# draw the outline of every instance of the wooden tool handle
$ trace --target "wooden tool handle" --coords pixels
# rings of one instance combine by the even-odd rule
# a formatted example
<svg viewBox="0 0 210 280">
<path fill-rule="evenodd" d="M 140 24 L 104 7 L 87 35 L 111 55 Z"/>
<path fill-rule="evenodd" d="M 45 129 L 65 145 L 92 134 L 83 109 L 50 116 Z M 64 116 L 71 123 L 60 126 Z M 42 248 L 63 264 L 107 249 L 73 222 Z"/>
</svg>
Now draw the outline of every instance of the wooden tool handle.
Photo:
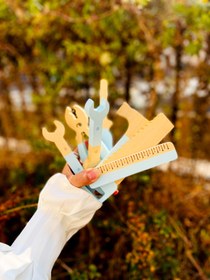
<svg viewBox="0 0 210 280">
<path fill-rule="evenodd" d="M 99 91 L 100 99 L 104 98 L 106 101 L 108 97 L 108 83 L 106 79 L 101 79 L 100 82 L 100 89 Z"/>
<path fill-rule="evenodd" d="M 89 142 L 88 151 L 88 156 L 83 165 L 85 169 L 89 168 L 94 167 L 100 162 L 100 155 L 101 149 L 101 145 L 97 146 L 92 146 Z"/>
</svg>

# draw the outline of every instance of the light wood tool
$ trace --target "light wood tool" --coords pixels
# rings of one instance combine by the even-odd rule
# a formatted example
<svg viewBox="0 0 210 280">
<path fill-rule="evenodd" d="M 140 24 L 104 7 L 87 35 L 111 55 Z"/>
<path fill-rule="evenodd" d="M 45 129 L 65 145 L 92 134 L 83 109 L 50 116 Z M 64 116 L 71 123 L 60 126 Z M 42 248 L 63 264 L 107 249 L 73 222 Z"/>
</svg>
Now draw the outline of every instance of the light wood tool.
<svg viewBox="0 0 210 280">
<path fill-rule="evenodd" d="M 89 132 L 88 123 L 88 117 L 84 109 L 78 105 L 75 105 L 71 107 L 73 108 L 68 107 L 66 108 L 65 113 L 65 119 L 67 124 L 71 129 L 75 131 L 76 135 L 76 140 L 80 159 L 83 163 L 87 157 L 87 150 L 86 146 L 84 142 L 85 140 L 85 136 L 88 136 Z"/>
<path fill-rule="evenodd" d="M 135 109 L 131 108 L 129 104 L 125 102 L 123 102 L 123 103 L 117 111 L 116 114 L 122 117 L 127 120 L 128 126 L 128 127 L 125 133 L 114 146 L 110 151 L 110 155 L 116 151 L 127 142 L 142 130 L 149 122 L 144 116 L 137 111 Z"/>
<path fill-rule="evenodd" d="M 148 122 L 139 129 L 137 134 L 131 138 L 123 145 L 118 149 L 116 150 L 115 145 L 113 148 L 114 152 L 110 151 L 110 155 L 109 153 L 106 158 L 102 161 L 104 163 L 115 160 L 117 158 L 119 158 L 142 150 L 158 144 L 171 130 L 173 127 L 173 125 L 166 116 L 162 113 L 161 113 L 153 119 L 154 120 Z M 135 122 L 135 118 L 133 121 Z"/>
<path fill-rule="evenodd" d="M 173 127 L 173 125 L 164 114 L 161 113 L 152 120 L 153 121 L 142 120 L 142 126 L 139 126 L 138 132 L 134 134 L 134 132 L 129 140 L 129 138 L 128 138 L 124 145 L 120 145 L 119 144 L 120 148 L 116 149 L 116 147 L 113 148 L 114 152 L 111 150 L 109 155 L 101 162 L 106 163 L 107 163 L 116 159 L 142 150 L 158 144 L 171 130 Z M 123 178 L 122 179 L 115 182 L 115 183 L 119 185 L 122 182 Z M 133 117 L 133 121 L 135 124 L 135 119 L 138 119 L 136 115 L 134 119 Z"/>
<path fill-rule="evenodd" d="M 54 122 L 56 128 L 53 132 L 49 132 L 45 127 L 43 128 L 42 129 L 42 133 L 45 139 L 54 143 L 65 159 L 73 171 L 74 173 L 78 173 L 82 171 L 83 169 L 82 165 L 81 164 L 78 160 L 75 154 L 64 138 L 65 130 L 65 129 L 62 123 L 56 120 Z"/>
</svg>

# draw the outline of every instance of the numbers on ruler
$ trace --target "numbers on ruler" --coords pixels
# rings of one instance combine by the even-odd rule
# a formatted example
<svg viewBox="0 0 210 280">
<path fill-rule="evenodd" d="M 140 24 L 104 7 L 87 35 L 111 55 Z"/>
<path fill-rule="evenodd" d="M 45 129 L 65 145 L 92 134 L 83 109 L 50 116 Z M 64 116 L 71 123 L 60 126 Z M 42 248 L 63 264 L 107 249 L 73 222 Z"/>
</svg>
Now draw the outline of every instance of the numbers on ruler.
<svg viewBox="0 0 210 280">
<path fill-rule="evenodd" d="M 124 157 L 118 159 L 97 167 L 101 172 L 103 174 L 107 173 L 114 170 L 127 166 L 128 166 L 133 163 L 143 160 L 145 160 L 158 154 L 163 153 L 171 149 L 169 143 L 162 143 L 164 144 L 160 144 L 154 147 L 152 147 L 134 154 Z"/>
</svg>

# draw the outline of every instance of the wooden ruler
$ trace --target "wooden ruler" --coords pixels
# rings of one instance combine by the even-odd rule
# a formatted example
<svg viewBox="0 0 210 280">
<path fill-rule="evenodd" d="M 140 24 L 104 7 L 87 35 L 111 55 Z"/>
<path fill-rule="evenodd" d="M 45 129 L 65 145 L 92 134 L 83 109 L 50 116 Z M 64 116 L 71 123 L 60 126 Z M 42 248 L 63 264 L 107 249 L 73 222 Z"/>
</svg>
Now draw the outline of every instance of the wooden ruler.
<svg viewBox="0 0 210 280">
<path fill-rule="evenodd" d="M 169 133 L 174 126 L 173 125 L 166 116 L 162 113 L 158 114 L 153 120 L 148 122 L 146 125 L 144 124 L 136 135 L 130 139 L 116 151 L 112 153 L 112 151 L 104 158 L 105 159 L 100 162 L 100 165 L 107 163 L 114 160 L 142 150 L 156 145 Z"/>
<path fill-rule="evenodd" d="M 89 186 L 92 188 L 96 188 L 103 185 L 137 173 L 157 166 L 164 163 L 177 159 L 177 154 L 173 144 L 170 142 L 165 142 L 167 143 L 160 144 L 140 151 L 114 160 L 96 167 L 100 170 L 102 174 L 98 180 L 94 183 Z"/>
</svg>

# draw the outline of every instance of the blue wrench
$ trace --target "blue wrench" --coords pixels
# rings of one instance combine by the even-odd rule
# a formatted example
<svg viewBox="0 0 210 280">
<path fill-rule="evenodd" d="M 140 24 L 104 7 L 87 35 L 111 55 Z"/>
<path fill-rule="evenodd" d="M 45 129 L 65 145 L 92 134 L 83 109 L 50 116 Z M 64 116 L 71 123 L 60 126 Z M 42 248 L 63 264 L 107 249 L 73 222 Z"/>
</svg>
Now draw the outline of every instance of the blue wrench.
<svg viewBox="0 0 210 280">
<path fill-rule="evenodd" d="M 89 128 L 89 135 L 88 154 L 87 158 L 84 163 L 84 167 L 86 168 L 90 167 L 94 167 L 100 162 L 101 146 L 102 136 L 103 122 L 109 111 L 109 103 L 107 100 L 107 81 L 105 80 L 101 80 L 100 89 L 100 102 L 99 106 L 95 109 L 94 106 L 94 102 L 92 99 L 88 99 L 88 100 L 85 105 L 85 110 L 90 119 Z"/>
<path fill-rule="evenodd" d="M 100 103 L 98 107 L 94 110 L 94 102 L 90 99 L 86 102 L 85 106 L 85 110 L 90 119 L 89 130 L 89 136 L 88 157 L 84 163 L 84 167 L 86 168 L 91 166 L 92 167 L 96 166 L 100 161 L 100 155 L 102 159 L 110 152 L 106 147 L 101 140 L 102 140 L 103 123 L 108 113 L 109 109 L 109 104 L 107 100 L 108 94 L 108 85 L 106 80 L 101 80 L 100 87 Z M 102 202 L 110 197 L 113 193 L 117 192 L 118 187 L 116 183 L 112 182 L 108 184 L 103 185 L 103 181 L 100 187 L 100 192 L 103 192 L 103 196 L 98 200 Z M 102 145 L 102 151 L 100 150 Z"/>
</svg>

